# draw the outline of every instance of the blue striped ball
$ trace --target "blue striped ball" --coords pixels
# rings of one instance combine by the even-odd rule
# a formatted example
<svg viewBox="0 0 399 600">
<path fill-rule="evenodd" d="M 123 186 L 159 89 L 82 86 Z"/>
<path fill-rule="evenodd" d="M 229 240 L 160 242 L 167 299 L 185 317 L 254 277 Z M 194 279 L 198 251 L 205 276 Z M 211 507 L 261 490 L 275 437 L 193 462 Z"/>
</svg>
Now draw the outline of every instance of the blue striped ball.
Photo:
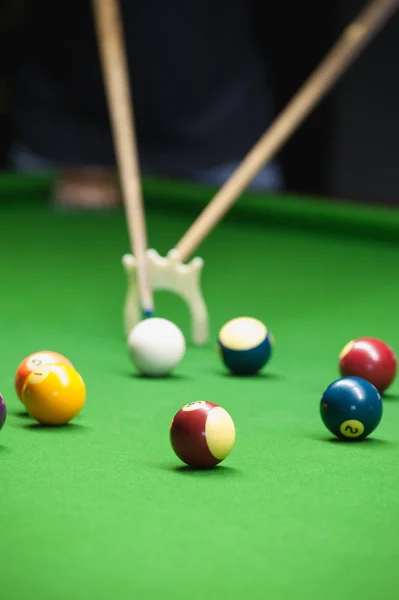
<svg viewBox="0 0 399 600">
<path fill-rule="evenodd" d="M 271 357 L 273 345 L 273 339 L 271 334 L 265 325 L 259 320 L 249 317 L 240 317 L 227 322 L 220 330 L 218 336 L 218 348 L 224 364 L 231 373 L 238 375 L 255 375 L 264 367 Z"/>
</svg>

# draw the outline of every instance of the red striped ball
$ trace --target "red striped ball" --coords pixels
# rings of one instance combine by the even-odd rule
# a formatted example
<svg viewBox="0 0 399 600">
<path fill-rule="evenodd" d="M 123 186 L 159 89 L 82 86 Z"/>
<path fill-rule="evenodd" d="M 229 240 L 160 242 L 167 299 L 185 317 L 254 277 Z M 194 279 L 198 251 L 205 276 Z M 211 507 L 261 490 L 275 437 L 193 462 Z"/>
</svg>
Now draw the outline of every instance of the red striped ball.
<svg viewBox="0 0 399 600">
<path fill-rule="evenodd" d="M 212 468 L 225 459 L 231 451 L 235 442 L 235 428 L 233 420 L 226 410 L 214 403 L 205 401 L 196 401 L 186 405 L 178 411 L 172 421 L 170 428 L 170 439 L 173 450 L 180 459 L 189 466 L 197 468 Z"/>
</svg>

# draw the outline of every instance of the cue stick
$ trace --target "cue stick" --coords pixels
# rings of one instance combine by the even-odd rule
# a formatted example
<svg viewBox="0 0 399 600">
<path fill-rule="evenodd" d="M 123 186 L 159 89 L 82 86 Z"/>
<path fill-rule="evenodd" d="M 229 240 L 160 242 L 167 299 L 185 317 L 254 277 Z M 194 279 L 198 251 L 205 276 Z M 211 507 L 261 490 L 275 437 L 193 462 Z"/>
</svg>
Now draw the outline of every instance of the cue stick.
<svg viewBox="0 0 399 600">
<path fill-rule="evenodd" d="M 143 315 L 146 317 L 154 315 L 153 293 L 150 285 L 146 255 L 147 245 L 147 238 L 143 199 L 140 178 L 140 172 L 132 100 L 129 82 L 127 59 L 125 49 L 122 19 L 119 0 L 92 0 L 105 87 L 116 155 L 120 177 L 131 248 L 136 260 L 136 266 L 138 289 Z"/>
<path fill-rule="evenodd" d="M 175 248 L 182 263 L 188 258 L 228 211 L 243 191 L 259 172 L 263 166 L 273 158 L 306 117 L 333 85 L 340 76 L 396 11 L 399 4 L 399 0 L 371 0 L 352 22 L 346 27 L 336 43 L 319 65 L 301 87 L 228 179 L 222 186 L 181 239 Z"/>
</svg>

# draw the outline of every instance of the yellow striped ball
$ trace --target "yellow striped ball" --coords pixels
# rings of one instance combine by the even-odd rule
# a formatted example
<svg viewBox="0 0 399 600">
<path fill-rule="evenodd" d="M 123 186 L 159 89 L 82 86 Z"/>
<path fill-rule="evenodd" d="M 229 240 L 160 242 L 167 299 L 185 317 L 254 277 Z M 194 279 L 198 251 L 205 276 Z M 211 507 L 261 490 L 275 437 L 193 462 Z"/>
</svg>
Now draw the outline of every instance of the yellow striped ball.
<svg viewBox="0 0 399 600">
<path fill-rule="evenodd" d="M 267 364 L 271 356 L 274 342 L 271 334 L 266 326 L 260 320 L 250 317 L 240 317 L 229 321 L 220 329 L 218 337 L 218 347 L 223 363 L 231 373 L 238 375 L 255 375 Z"/>
</svg>

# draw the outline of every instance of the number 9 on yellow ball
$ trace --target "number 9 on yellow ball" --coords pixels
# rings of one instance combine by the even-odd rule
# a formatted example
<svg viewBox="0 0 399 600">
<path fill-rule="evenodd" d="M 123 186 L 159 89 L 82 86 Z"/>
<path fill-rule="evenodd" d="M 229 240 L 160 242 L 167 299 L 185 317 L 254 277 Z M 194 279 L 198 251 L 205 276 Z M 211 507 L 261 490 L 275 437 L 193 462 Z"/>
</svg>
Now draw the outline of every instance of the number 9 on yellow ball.
<svg viewBox="0 0 399 600">
<path fill-rule="evenodd" d="M 78 415 L 84 406 L 86 397 L 86 389 L 85 384 L 81 376 L 73 367 L 63 364 L 51 364 L 41 366 L 28 376 L 22 390 L 22 400 L 30 416 L 41 424 L 50 426 L 65 425 Z"/>
</svg>

